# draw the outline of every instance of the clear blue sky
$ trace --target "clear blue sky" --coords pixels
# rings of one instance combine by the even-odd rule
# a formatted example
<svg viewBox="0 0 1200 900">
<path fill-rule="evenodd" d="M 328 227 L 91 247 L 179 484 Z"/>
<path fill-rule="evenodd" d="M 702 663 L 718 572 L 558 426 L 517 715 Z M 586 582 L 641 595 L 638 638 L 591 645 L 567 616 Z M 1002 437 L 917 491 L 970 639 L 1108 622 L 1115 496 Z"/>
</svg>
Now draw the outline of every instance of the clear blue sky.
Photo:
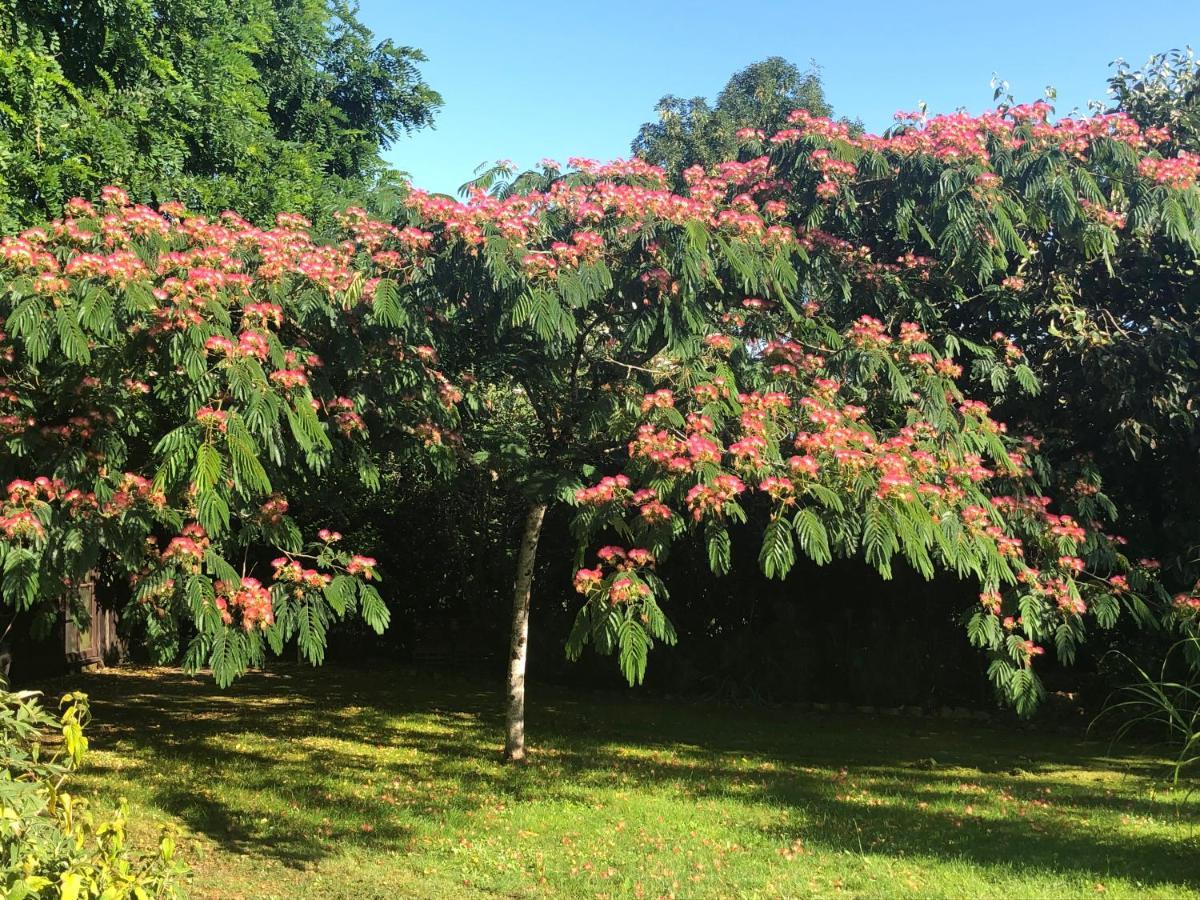
<svg viewBox="0 0 1200 900">
<path fill-rule="evenodd" d="M 1200 0 L 1168 0 L 1154 3 L 1107 0 L 908 2 L 825 0 L 821 3 L 742 0 L 671 2 L 612 0 L 597 3 L 439 2 L 402 3 L 391 0 L 361 0 L 361 18 L 380 36 L 423 49 L 429 58 L 422 73 L 446 101 L 434 128 L 400 140 L 387 155 L 421 187 L 450 192 L 467 179 L 478 164 L 508 158 L 525 167 L 547 156 L 564 162 L 569 155 L 608 159 L 627 156 L 631 139 L 663 94 L 714 97 L 734 70 L 776 54 L 804 67 L 812 59 L 821 66 L 827 94 L 837 114 L 860 118 L 872 132 L 889 126 L 894 111 L 913 109 L 924 99 L 932 112 L 989 107 L 993 72 L 1007 80 L 1018 101 L 1039 99 L 1048 84 L 1058 88 L 1057 112 L 1063 115 L 1093 99 L 1104 99 L 1109 63 L 1118 56 L 1139 64 L 1153 52 L 1200 43 Z"/>
</svg>

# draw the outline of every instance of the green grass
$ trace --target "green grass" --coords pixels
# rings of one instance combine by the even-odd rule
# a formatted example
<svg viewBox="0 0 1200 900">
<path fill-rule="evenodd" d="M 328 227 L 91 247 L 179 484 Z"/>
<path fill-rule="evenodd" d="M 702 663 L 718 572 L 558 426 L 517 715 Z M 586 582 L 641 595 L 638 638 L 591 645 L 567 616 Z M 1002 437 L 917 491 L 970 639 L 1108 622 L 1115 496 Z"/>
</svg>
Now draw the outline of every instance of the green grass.
<svg viewBox="0 0 1200 900">
<path fill-rule="evenodd" d="M 1200 896 L 1200 799 L 1169 787 L 1164 761 L 1146 756 L 1108 756 L 1104 743 L 954 722 L 749 710 L 628 698 L 598 699 L 540 687 L 530 690 L 532 765 L 519 770 L 498 765 L 499 697 L 491 683 L 403 671 L 287 670 L 248 677 L 226 692 L 171 670 L 116 670 L 79 679 L 94 701 L 93 753 L 79 788 L 128 797 L 132 810 L 147 820 L 135 836 L 149 841 L 158 822 L 177 822 L 184 830 L 183 850 L 193 868 L 192 894 L 203 897 L 592 896 L 622 897 L 933 896 L 977 897 Z"/>
</svg>

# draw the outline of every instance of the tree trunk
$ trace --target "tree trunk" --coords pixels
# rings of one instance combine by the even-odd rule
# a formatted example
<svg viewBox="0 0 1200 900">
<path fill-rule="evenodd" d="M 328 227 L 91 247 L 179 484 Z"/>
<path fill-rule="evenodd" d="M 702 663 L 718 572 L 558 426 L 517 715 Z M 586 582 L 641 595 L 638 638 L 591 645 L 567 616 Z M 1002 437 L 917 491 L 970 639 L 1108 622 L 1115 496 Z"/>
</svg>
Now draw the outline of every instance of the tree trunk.
<svg viewBox="0 0 1200 900">
<path fill-rule="evenodd" d="M 504 757 L 505 762 L 523 763 L 525 759 L 524 723 L 525 717 L 525 678 L 528 648 L 528 621 L 536 553 L 540 532 L 547 507 L 545 503 L 535 503 L 528 511 L 517 560 L 517 569 L 514 589 L 509 666 L 507 686 L 506 737 Z"/>
</svg>

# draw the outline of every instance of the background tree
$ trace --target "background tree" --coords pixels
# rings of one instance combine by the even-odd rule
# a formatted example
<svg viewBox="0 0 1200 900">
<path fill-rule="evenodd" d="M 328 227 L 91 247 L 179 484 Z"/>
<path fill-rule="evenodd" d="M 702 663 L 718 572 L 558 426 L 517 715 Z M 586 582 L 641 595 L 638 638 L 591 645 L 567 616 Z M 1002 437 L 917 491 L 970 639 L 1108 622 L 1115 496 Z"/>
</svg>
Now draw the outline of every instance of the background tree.
<svg viewBox="0 0 1200 900">
<path fill-rule="evenodd" d="M 429 125 L 441 98 L 422 81 L 415 65 L 424 59 L 419 50 L 374 40 L 349 3 L 315 0 L 111 0 L 103 3 L 6 0 L 0 6 L 0 185 L 0 224 L 7 228 L 55 216 L 72 196 L 94 196 L 104 184 L 121 183 L 137 201 L 180 200 L 202 210 L 236 209 L 255 220 L 269 221 L 277 210 L 327 214 L 338 202 L 364 201 L 371 186 L 389 177 L 378 153 L 406 131 Z"/>
<path fill-rule="evenodd" d="M 681 172 L 693 165 L 710 166 L 718 162 L 737 158 L 742 146 L 736 134 L 740 128 L 749 127 L 773 133 L 784 126 L 788 112 L 804 107 L 816 115 L 831 115 L 832 111 L 825 99 L 819 71 L 815 66 L 804 71 L 781 57 L 771 57 L 750 65 L 732 75 L 713 104 L 701 96 L 687 99 L 667 94 L 656 105 L 658 121 L 644 123 L 632 144 L 632 153 L 648 162 L 666 169 L 672 176 L 674 187 L 682 187 Z"/>
<path fill-rule="evenodd" d="M 1115 108 L 1127 113 L 1145 128 L 1160 127 L 1168 130 L 1179 147 L 1195 152 L 1200 148 L 1200 65 L 1192 48 L 1182 51 L 1174 50 L 1152 56 L 1142 68 L 1134 69 L 1125 60 L 1117 60 L 1116 71 L 1109 79 L 1110 92 L 1115 102 Z"/>
<path fill-rule="evenodd" d="M 1101 397 L 1084 394 L 1094 408 L 1102 397 L 1120 412 L 1120 417 L 1109 414 L 1101 420 L 1112 430 L 1096 454 L 1116 496 L 1145 515 L 1135 518 L 1139 534 L 1163 561 L 1177 587 L 1190 588 L 1196 582 L 1199 540 L 1200 500 L 1192 474 L 1200 447 L 1200 388 L 1194 361 L 1200 349 L 1200 292 L 1193 274 L 1199 253 L 1194 229 L 1189 248 L 1162 242 L 1147 243 L 1133 256 L 1123 254 L 1114 264 L 1115 276 L 1111 289 L 1093 300 L 1107 307 L 1096 326 L 1095 347 L 1078 354 L 1090 360 L 1089 375 L 1103 372 Z M 1144 128 L 1164 128 L 1170 137 L 1163 154 L 1173 152 L 1195 164 L 1200 154 L 1200 65 L 1191 50 L 1157 55 L 1138 71 L 1121 62 L 1109 82 L 1116 110 L 1128 114 Z M 1184 232 L 1188 223 L 1177 215 L 1177 231 Z"/>
</svg>

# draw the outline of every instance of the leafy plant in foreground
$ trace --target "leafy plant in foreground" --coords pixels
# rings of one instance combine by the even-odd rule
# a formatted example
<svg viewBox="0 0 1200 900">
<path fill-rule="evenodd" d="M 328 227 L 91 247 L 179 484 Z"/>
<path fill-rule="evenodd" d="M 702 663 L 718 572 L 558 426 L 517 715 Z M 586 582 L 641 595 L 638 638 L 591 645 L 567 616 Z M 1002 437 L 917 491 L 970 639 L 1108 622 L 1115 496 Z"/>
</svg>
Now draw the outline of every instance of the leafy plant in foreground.
<svg viewBox="0 0 1200 900">
<path fill-rule="evenodd" d="M 1110 717 L 1118 720 L 1114 741 L 1149 730 L 1156 732 L 1177 750 L 1172 776 L 1177 784 L 1183 772 L 1200 761 L 1200 582 L 1189 591 L 1178 594 L 1173 598 L 1166 621 L 1170 633 L 1185 635 L 1163 652 L 1157 673 L 1153 674 L 1123 651 L 1111 651 L 1110 655 L 1122 662 L 1134 673 L 1135 679 L 1114 692 L 1093 724 Z"/>
<path fill-rule="evenodd" d="M 153 854 L 131 851 L 126 836 L 128 821 L 124 803 L 112 817 L 98 818 L 86 803 L 64 789 L 69 776 L 82 765 L 88 742 L 83 732 L 89 720 L 87 696 L 77 692 L 63 697 L 61 714 L 53 716 L 42 707 L 36 692 L 0 690 L 0 884 L 8 899 L 45 898 L 122 900 L 181 896 L 178 883 L 186 869 L 175 856 L 175 841 L 170 832 L 164 832 Z M 51 752 L 56 731 L 61 738 L 61 747 Z"/>
</svg>

